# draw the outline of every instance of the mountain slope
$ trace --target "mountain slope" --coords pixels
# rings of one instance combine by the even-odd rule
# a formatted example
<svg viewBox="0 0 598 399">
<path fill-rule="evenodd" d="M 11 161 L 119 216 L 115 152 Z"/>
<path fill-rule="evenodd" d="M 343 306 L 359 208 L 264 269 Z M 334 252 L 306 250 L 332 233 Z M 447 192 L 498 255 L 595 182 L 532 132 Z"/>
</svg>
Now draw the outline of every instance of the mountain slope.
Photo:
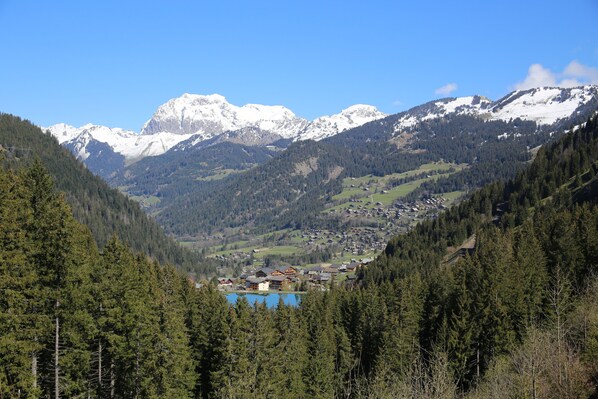
<svg viewBox="0 0 598 399">
<path fill-rule="evenodd" d="M 40 129 L 29 122 L 8 114 L 0 114 L 0 145 L 6 150 L 4 163 L 16 169 L 28 164 L 38 156 L 55 180 L 57 189 L 64 192 L 77 220 L 90 228 L 98 244 L 102 246 L 115 234 L 124 241 L 128 242 L 132 248 L 164 262 L 171 262 L 183 268 L 200 272 L 210 272 L 199 265 L 197 256 L 183 249 L 171 239 L 166 237 L 161 228 L 142 211 L 137 203 L 127 198 L 93 174 L 66 149 L 60 146 L 54 137 L 43 133 Z"/>
<path fill-rule="evenodd" d="M 391 328 L 411 326 L 416 352 L 433 353 L 439 345 L 446 351 L 445 369 L 465 397 L 493 397 L 499 388 L 503 397 L 524 397 L 531 392 L 556 392 L 555 397 L 571 396 L 594 397 L 598 391 L 596 363 L 598 359 L 594 344 L 598 331 L 597 280 L 598 216 L 597 197 L 590 194 L 595 185 L 598 168 L 598 120 L 596 115 L 585 124 L 552 143 L 540 149 L 532 165 L 508 182 L 495 182 L 474 193 L 470 199 L 431 220 L 418 224 L 412 231 L 391 240 L 383 254 L 360 271 L 360 285 L 368 290 L 394 292 L 401 305 L 403 319 Z M 405 356 L 405 350 L 394 354 L 396 362 Z M 385 346 L 380 355 L 390 364 Z M 567 375 L 567 381 L 559 379 L 558 375 Z M 528 378 L 533 373 L 541 377 Z"/>
<path fill-rule="evenodd" d="M 340 192 L 340 181 L 346 177 L 356 177 L 372 174 L 379 176 L 413 169 L 427 162 L 442 160 L 457 164 L 468 164 L 469 168 L 427 186 L 433 192 L 465 190 L 499 179 L 507 179 L 523 168 L 530 155 L 528 150 L 548 142 L 567 127 L 578 124 L 598 108 L 598 91 L 596 85 L 572 89 L 537 89 L 520 92 L 494 103 L 480 97 L 441 100 L 428 103 L 403 113 L 370 122 L 318 142 L 295 143 L 278 157 L 248 172 L 231 177 L 206 190 L 199 189 L 188 193 L 178 193 L 177 198 L 160 209 L 158 220 L 167 230 L 177 234 L 193 234 L 230 228 L 256 228 L 260 231 L 275 228 L 314 226 L 322 221 L 320 213 L 330 201 L 330 197 Z M 339 223 L 327 219 L 325 223 Z M 526 117 L 533 120 L 521 120 Z"/>
<path fill-rule="evenodd" d="M 220 180 L 229 175 L 242 172 L 263 163 L 277 156 L 280 150 L 275 147 L 267 147 L 249 146 L 228 142 L 216 143 L 205 147 L 199 146 L 192 146 L 184 150 L 177 148 L 186 146 L 184 142 L 161 156 L 144 159 L 126 168 L 123 173 L 116 174 L 109 182 L 115 186 L 125 186 L 128 194 L 139 196 L 156 196 L 161 200 L 160 209 L 180 195 L 185 195 L 198 190 L 214 186 Z"/>
</svg>

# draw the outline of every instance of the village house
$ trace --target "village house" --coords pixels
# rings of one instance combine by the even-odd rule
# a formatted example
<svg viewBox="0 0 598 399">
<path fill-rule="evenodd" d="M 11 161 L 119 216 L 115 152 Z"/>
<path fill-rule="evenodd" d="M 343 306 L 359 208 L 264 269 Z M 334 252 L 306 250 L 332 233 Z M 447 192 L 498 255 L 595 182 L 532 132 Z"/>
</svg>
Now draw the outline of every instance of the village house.
<svg viewBox="0 0 598 399">
<path fill-rule="evenodd" d="M 286 276 L 294 276 L 298 274 L 299 272 L 300 271 L 296 268 L 292 266 L 284 266 L 276 269 Z"/>
<path fill-rule="evenodd" d="M 234 281 L 230 278 L 219 278 L 218 281 L 218 285 L 222 287 L 231 287 L 234 283 Z"/>
<path fill-rule="evenodd" d="M 313 276 L 318 275 L 323 272 L 324 269 L 320 266 L 315 266 L 308 268 L 304 269 L 304 274 L 306 274 L 310 276 Z"/>
<path fill-rule="evenodd" d="M 287 276 L 281 275 L 283 276 L 269 276 L 265 279 L 269 282 L 269 288 L 272 290 L 284 291 L 289 290 L 291 281 L 289 277 Z"/>
<path fill-rule="evenodd" d="M 256 277 L 263 278 L 267 277 L 267 276 L 271 275 L 274 270 L 275 269 L 264 267 L 256 272 L 255 275 Z"/>
<path fill-rule="evenodd" d="M 247 290 L 258 291 L 268 291 L 269 289 L 269 281 L 265 280 L 267 279 L 263 277 L 249 277 L 246 281 L 246 288 Z"/>
<path fill-rule="evenodd" d="M 325 284 L 329 283 L 331 279 L 331 275 L 328 273 L 323 272 L 318 275 L 314 276 L 312 279 L 312 281 L 318 284 Z"/>
<path fill-rule="evenodd" d="M 339 266 L 337 265 L 333 265 L 323 268 L 323 272 L 328 273 L 332 275 L 335 275 L 339 273 Z"/>
<path fill-rule="evenodd" d="M 352 272 L 356 271 L 357 268 L 361 266 L 361 263 L 357 262 L 352 262 L 347 265 L 346 266 L 346 271 L 348 272 Z"/>
</svg>

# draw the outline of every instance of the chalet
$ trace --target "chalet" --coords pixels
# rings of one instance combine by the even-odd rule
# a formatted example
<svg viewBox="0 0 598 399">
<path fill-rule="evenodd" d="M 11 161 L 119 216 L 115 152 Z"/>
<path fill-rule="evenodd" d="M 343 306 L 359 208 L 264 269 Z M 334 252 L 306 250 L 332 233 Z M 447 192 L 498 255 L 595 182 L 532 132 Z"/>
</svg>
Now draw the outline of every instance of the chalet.
<svg viewBox="0 0 598 399">
<path fill-rule="evenodd" d="M 328 273 L 332 275 L 338 274 L 339 272 L 339 266 L 337 265 L 330 265 L 332 266 L 325 267 L 323 270 L 323 272 Z"/>
<path fill-rule="evenodd" d="M 458 249 L 451 254 L 445 257 L 445 262 L 449 264 L 454 264 L 460 259 L 465 258 L 465 257 L 474 253 L 476 246 L 476 235 L 474 234 L 467 239 Z"/>
<path fill-rule="evenodd" d="M 308 276 L 313 276 L 321 274 L 324 270 L 322 267 L 318 266 L 315 266 L 305 269 L 306 274 L 310 275 Z"/>
<path fill-rule="evenodd" d="M 300 271 L 296 268 L 292 266 L 284 266 L 276 269 L 286 276 L 294 276 L 298 274 L 299 272 Z"/>
<path fill-rule="evenodd" d="M 230 278 L 219 278 L 218 281 L 218 285 L 220 286 L 224 286 L 229 287 L 233 285 L 234 281 Z"/>
<path fill-rule="evenodd" d="M 260 278 L 264 278 L 274 273 L 274 269 L 265 267 L 261 269 L 256 272 L 255 276 Z"/>
<path fill-rule="evenodd" d="M 269 281 L 266 280 L 266 278 L 253 277 L 249 277 L 246 281 L 246 289 L 248 290 L 259 291 L 267 291 L 269 288 Z"/>
<path fill-rule="evenodd" d="M 291 282 L 289 277 L 284 275 L 282 276 L 269 276 L 266 278 L 269 283 L 269 288 L 272 290 L 276 290 L 280 291 L 287 290 L 290 288 L 290 284 Z"/>
<path fill-rule="evenodd" d="M 312 279 L 315 283 L 324 284 L 328 283 L 330 281 L 331 277 L 332 276 L 328 273 L 321 273 L 321 274 L 314 276 Z"/>
<path fill-rule="evenodd" d="M 285 274 L 280 270 L 284 270 L 282 269 L 276 268 L 278 269 L 274 269 L 271 273 L 272 276 L 282 276 Z"/>
<path fill-rule="evenodd" d="M 348 272 L 352 272 L 356 270 L 357 268 L 361 266 L 361 263 L 357 262 L 352 262 L 347 265 L 346 266 L 346 271 Z"/>
</svg>

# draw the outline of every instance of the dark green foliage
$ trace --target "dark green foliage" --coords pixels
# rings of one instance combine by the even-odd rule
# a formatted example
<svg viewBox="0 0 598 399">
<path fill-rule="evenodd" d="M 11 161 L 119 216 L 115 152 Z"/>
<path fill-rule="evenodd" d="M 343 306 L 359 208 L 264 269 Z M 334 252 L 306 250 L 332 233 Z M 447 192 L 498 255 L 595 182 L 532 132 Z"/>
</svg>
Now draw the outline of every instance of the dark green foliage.
<svg viewBox="0 0 598 399">
<path fill-rule="evenodd" d="M 188 271 L 194 271 L 200 274 L 209 274 L 214 271 L 202 265 L 200 257 L 183 249 L 171 239 L 165 236 L 161 228 L 141 210 L 137 203 L 128 199 L 116 190 L 111 188 L 99 178 L 94 175 L 67 150 L 59 145 L 55 138 L 42 132 L 39 128 L 17 117 L 6 114 L 0 114 L 0 141 L 4 154 L 4 165 L 14 169 L 20 169 L 32 164 L 38 158 L 50 175 L 49 179 L 55 184 L 57 189 L 65 193 L 65 199 L 69 204 L 76 219 L 81 223 L 89 227 L 96 241 L 100 247 L 106 244 L 112 235 L 116 235 L 131 246 L 134 250 L 145 253 L 163 263 L 170 262 Z"/>
<path fill-rule="evenodd" d="M 209 146 L 195 147 L 183 150 L 169 151 L 159 156 L 145 158 L 129 166 L 119 174 L 108 179 L 112 185 L 117 186 L 125 185 L 129 187 L 126 191 L 135 195 L 154 195 L 159 197 L 165 205 L 182 195 L 188 195 L 195 192 L 209 189 L 219 185 L 219 181 L 210 181 L 210 177 L 223 170 L 239 172 L 247 170 L 257 165 L 264 163 L 277 155 L 278 151 L 262 147 L 253 147 L 225 142 Z"/>
<path fill-rule="evenodd" d="M 499 355 L 508 353 L 523 341 L 530 327 L 546 324 L 557 325 L 557 331 L 564 330 L 562 323 L 575 293 L 582 292 L 585 282 L 598 271 L 595 250 L 598 231 L 596 207 L 575 205 L 572 200 L 592 180 L 588 177 L 580 179 L 575 176 L 585 176 L 598 159 L 598 132 L 594 118 L 583 128 L 540 150 L 533 165 L 506 185 L 496 183 L 485 187 L 457 207 L 441 215 L 438 219 L 421 224 L 410 233 L 392 240 L 383 255 L 361 275 L 363 284 L 383 287 L 385 281 L 403 281 L 416 271 L 422 273 L 429 293 L 425 301 L 420 344 L 428 352 L 439 346 L 447 348 L 453 374 L 463 389 L 471 386 Z M 447 245 L 457 246 L 473 233 L 476 233 L 476 250 L 455 265 L 444 263 Z"/>
<path fill-rule="evenodd" d="M 100 256 L 89 230 L 75 221 L 69 207 L 61 196 L 55 193 L 52 180 L 38 160 L 18 175 L 0 171 L 0 286 L 2 292 L 0 303 L 0 392 L 3 397 L 50 397 L 57 393 L 62 397 L 109 397 L 148 397 L 190 397 L 195 379 L 183 309 L 183 281 L 171 267 L 162 268 L 141 256 L 135 256 L 114 238 Z"/>
</svg>

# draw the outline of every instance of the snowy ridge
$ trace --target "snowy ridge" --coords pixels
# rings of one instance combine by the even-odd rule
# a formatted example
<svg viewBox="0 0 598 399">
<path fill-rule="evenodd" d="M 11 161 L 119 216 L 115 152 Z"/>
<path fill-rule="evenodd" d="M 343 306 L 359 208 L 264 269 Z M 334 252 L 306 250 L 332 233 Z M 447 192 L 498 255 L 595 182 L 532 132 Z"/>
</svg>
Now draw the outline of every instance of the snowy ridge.
<svg viewBox="0 0 598 399">
<path fill-rule="evenodd" d="M 248 104 L 240 107 L 228 103 L 225 97 L 217 94 L 205 95 L 184 94 L 180 97 L 171 100 L 159 107 L 152 117 L 144 126 L 141 135 L 163 132 L 195 134 L 195 145 L 202 141 L 211 139 L 225 132 L 232 132 L 247 128 L 254 128 L 289 139 L 298 140 L 312 139 L 317 140 L 332 136 L 346 130 L 386 116 L 371 105 L 354 105 L 334 115 L 321 117 L 311 122 L 305 119 L 297 117 L 291 110 L 282 106 L 270 106 L 255 104 Z"/>
<path fill-rule="evenodd" d="M 108 144 L 114 151 L 123 155 L 128 161 L 132 161 L 140 159 L 146 156 L 152 156 L 162 154 L 175 145 L 184 140 L 188 139 L 191 135 L 183 135 L 168 133 L 161 133 L 154 135 L 143 136 L 131 131 L 118 128 L 111 128 L 103 126 L 88 124 L 78 128 L 61 123 L 43 129 L 48 131 L 57 138 L 60 144 L 69 145 L 76 149 L 75 155 L 82 160 L 86 160 L 89 155 L 87 148 L 88 144 L 93 140 Z"/>
<path fill-rule="evenodd" d="M 598 85 L 589 85 L 573 88 L 557 88 L 553 87 L 539 88 L 522 91 L 516 91 L 497 101 L 493 102 L 485 97 L 477 96 L 444 99 L 428 103 L 412 109 L 402 114 L 395 124 L 395 132 L 414 129 L 419 123 L 452 115 L 469 115 L 488 120 L 497 120 L 508 121 L 519 118 L 523 120 L 532 121 L 540 125 L 551 125 L 579 113 L 579 109 L 587 104 L 598 102 Z"/>
<path fill-rule="evenodd" d="M 335 115 L 321 117 L 312 122 L 298 117 L 286 107 L 249 104 L 242 106 L 233 105 L 227 102 L 225 97 L 218 94 L 206 95 L 185 94 L 161 105 L 144 125 L 140 134 L 122 129 L 89 124 L 78 128 L 62 123 L 45 128 L 58 139 L 60 143 L 69 146 L 82 161 L 89 157 L 87 147 L 93 140 L 107 144 L 117 153 L 122 154 L 129 163 L 147 156 L 161 155 L 178 144 L 186 142 L 176 149 L 180 151 L 208 140 L 213 144 L 225 141 L 248 145 L 266 145 L 280 139 L 304 140 L 309 139 L 319 140 L 382 117 L 386 116 L 374 107 L 366 105 L 356 105 L 348 108 Z"/>
<path fill-rule="evenodd" d="M 502 120 L 506 121 L 517 118 L 533 121 L 541 125 L 549 125 L 555 123 L 560 119 L 566 118 L 570 116 L 582 105 L 588 102 L 598 94 L 598 86 L 586 86 L 569 89 L 553 88 L 541 88 L 524 91 L 517 91 L 512 93 L 503 99 L 498 101 L 492 106 L 491 113 L 491 119 L 496 120 Z"/>
<path fill-rule="evenodd" d="M 347 108 L 338 114 L 317 118 L 303 129 L 296 137 L 297 140 L 319 140 L 333 136 L 344 131 L 364 124 L 374 120 L 388 116 L 372 106 L 359 104 Z"/>
<path fill-rule="evenodd" d="M 468 96 L 457 98 L 448 98 L 425 104 L 421 106 L 413 108 L 402 115 L 397 121 L 395 127 L 395 131 L 399 131 L 407 128 L 411 128 L 424 121 L 445 117 L 450 114 L 457 115 L 479 115 L 492 105 L 492 101 L 484 97 L 478 96 Z"/>
<path fill-rule="evenodd" d="M 150 156 L 160 155 L 180 143 L 176 150 L 183 150 L 202 143 L 206 145 L 227 141 L 248 145 L 266 145 L 282 138 L 293 140 L 320 140 L 387 116 L 372 106 L 359 104 L 349 107 L 335 115 L 323 116 L 311 121 L 298 117 L 288 108 L 278 105 L 272 106 L 253 104 L 238 106 L 228 103 L 225 97 L 218 94 L 206 95 L 185 94 L 161 105 L 144 125 L 140 134 L 122 129 L 89 124 L 78 128 L 62 123 L 47 128 L 62 144 L 69 145 L 81 160 L 89 158 L 88 144 L 94 141 L 108 144 L 116 153 L 123 155 L 128 163 Z M 398 134 L 405 131 L 415 131 L 420 123 L 430 120 L 455 115 L 469 115 L 487 120 L 500 120 L 507 121 L 518 118 L 533 121 L 540 125 L 550 125 L 580 113 L 583 107 L 598 107 L 598 86 L 591 85 L 572 88 L 540 88 L 514 92 L 495 102 L 484 97 L 474 96 L 436 100 L 399 114 L 393 130 Z"/>
</svg>

